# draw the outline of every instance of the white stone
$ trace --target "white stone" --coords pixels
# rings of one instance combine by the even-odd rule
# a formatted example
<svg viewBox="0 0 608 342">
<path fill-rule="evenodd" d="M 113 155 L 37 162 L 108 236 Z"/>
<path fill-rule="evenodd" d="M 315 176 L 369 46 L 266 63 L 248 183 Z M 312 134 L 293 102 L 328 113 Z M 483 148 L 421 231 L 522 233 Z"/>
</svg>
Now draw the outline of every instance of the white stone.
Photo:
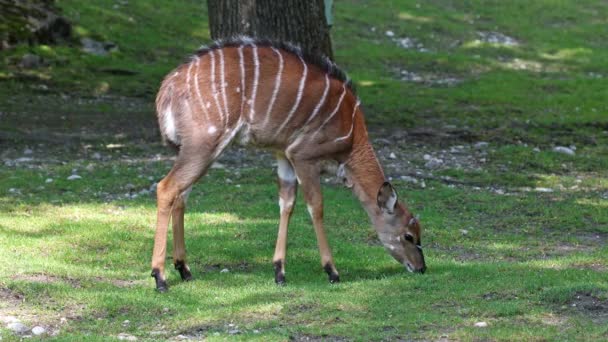
<svg viewBox="0 0 608 342">
<path fill-rule="evenodd" d="M 31 155 L 33 152 L 34 151 L 28 148 L 26 148 L 23 152 L 24 155 Z"/>
<path fill-rule="evenodd" d="M 480 141 L 481 142 L 477 142 L 474 146 L 475 148 L 480 149 L 487 148 L 489 144 L 490 143 L 486 142 Z"/>
<path fill-rule="evenodd" d="M 469 232 L 468 230 L 464 229 L 460 229 L 461 234 L 463 235 L 467 235 Z"/>
<path fill-rule="evenodd" d="M 393 31 L 387 30 L 385 33 L 385 35 L 389 37 L 393 37 L 395 35 Z"/>
<path fill-rule="evenodd" d="M 46 329 L 40 326 L 37 326 L 32 329 L 32 333 L 37 336 L 41 335 L 46 333 Z"/>
<path fill-rule="evenodd" d="M 52 183 L 53 181 L 53 179 L 51 178 L 47 178 L 45 181 L 45 183 Z"/>
<path fill-rule="evenodd" d="M 72 176 L 71 174 L 68 178 L 67 176 L 67 180 L 77 180 L 82 178 L 81 176 L 74 174 Z"/>
<path fill-rule="evenodd" d="M 534 189 L 537 193 L 538 192 L 550 193 L 554 191 L 554 190 L 550 188 L 541 187 L 537 187 Z"/>
<path fill-rule="evenodd" d="M 428 154 L 424 154 L 423 157 L 423 159 L 427 161 L 432 159 L 432 156 Z"/>
<path fill-rule="evenodd" d="M 99 160 L 100 158 L 101 160 L 101 154 L 98 152 L 96 152 L 92 154 L 92 158 L 95 159 Z"/>
<path fill-rule="evenodd" d="M 476 327 L 487 327 L 488 325 L 488 323 L 483 321 L 481 322 L 477 322 L 473 325 Z"/>
<path fill-rule="evenodd" d="M 223 269 L 219 272 L 222 273 L 226 273 L 230 272 L 230 270 L 226 268 Z"/>
<path fill-rule="evenodd" d="M 137 341 L 137 337 L 125 333 L 121 333 L 116 337 L 120 340 L 133 341 Z"/>
<path fill-rule="evenodd" d="M 568 155 L 573 156 L 575 155 L 575 151 L 572 149 L 568 147 L 561 146 L 557 146 L 553 148 L 553 150 L 554 152 L 561 153 Z"/>
<path fill-rule="evenodd" d="M 433 158 L 429 160 L 425 163 L 425 167 L 431 169 L 437 168 L 441 166 L 443 164 L 443 160 L 437 158 Z"/>
<path fill-rule="evenodd" d="M 394 154 L 396 153 L 391 152 L 389 156 L 390 159 L 395 159 L 398 157 Z"/>
</svg>

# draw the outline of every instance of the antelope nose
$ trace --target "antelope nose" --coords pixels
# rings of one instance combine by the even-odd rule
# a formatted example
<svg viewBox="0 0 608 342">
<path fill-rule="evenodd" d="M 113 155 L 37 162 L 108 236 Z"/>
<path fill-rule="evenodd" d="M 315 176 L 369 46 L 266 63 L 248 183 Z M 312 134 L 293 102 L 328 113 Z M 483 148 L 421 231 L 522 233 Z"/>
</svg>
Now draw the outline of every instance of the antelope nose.
<svg viewBox="0 0 608 342">
<path fill-rule="evenodd" d="M 424 266 L 423 267 L 416 270 L 415 272 L 418 273 L 424 274 L 427 268 L 426 265 Z"/>
</svg>

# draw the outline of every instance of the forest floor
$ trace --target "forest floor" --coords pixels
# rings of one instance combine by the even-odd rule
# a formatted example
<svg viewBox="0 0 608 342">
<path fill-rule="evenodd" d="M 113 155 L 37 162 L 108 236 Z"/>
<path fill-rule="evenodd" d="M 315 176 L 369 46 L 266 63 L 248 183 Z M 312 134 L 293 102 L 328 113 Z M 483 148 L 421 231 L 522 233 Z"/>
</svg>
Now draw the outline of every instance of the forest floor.
<svg viewBox="0 0 608 342">
<path fill-rule="evenodd" d="M 149 270 L 155 218 L 154 184 L 170 169 L 173 155 L 160 141 L 152 104 L 160 79 L 201 43 L 209 42 L 205 8 L 197 1 L 87 1 L 57 0 L 66 17 L 74 19 L 76 37 L 114 42 L 119 48 L 104 56 L 88 55 L 75 43 L 58 46 L 20 47 L 0 54 L 0 312 L 0 336 L 4 342 L 33 334 L 31 327 L 43 327 L 42 337 L 58 340 L 158 340 L 215 339 L 320 341 L 375 340 L 600 340 L 608 338 L 608 111 L 606 100 L 608 85 L 608 4 L 592 1 L 530 2 L 444 1 L 337 1 L 333 34 L 336 59 L 354 78 L 371 128 L 371 138 L 382 164 L 402 198 L 421 219 L 428 270 L 423 276 L 406 273 L 383 249 L 356 199 L 330 175 L 323 175 L 327 232 L 343 283 L 330 285 L 321 269 L 314 234 L 301 197 L 290 225 L 286 287 L 275 287 L 271 262 L 278 218 L 274 160 L 269 153 L 232 146 L 193 190 L 186 216 L 186 243 L 195 280 L 183 284 L 174 270 L 168 272 L 170 292 L 157 294 Z M 26 52 L 44 57 L 42 63 L 31 70 L 18 65 Z M 29 329 L 19 335 L 14 332 L 19 321 Z"/>
</svg>

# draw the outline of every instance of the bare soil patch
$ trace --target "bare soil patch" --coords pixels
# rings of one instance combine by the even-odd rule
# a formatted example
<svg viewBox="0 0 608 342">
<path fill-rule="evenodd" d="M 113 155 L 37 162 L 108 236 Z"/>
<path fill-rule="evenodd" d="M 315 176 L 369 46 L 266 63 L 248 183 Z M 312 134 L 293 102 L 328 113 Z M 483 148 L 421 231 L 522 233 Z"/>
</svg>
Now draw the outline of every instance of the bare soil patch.
<svg viewBox="0 0 608 342">
<path fill-rule="evenodd" d="M 568 303 L 568 305 L 572 310 L 585 316 L 591 319 L 591 321 L 597 324 L 608 324 L 608 299 L 599 297 L 589 292 L 577 292 Z"/>
</svg>

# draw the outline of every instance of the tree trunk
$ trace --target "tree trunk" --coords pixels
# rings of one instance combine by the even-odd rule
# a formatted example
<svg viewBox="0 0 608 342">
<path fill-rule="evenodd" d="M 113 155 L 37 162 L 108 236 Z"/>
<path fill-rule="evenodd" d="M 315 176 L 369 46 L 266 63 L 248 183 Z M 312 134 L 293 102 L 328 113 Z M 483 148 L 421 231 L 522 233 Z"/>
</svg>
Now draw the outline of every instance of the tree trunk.
<svg viewBox="0 0 608 342">
<path fill-rule="evenodd" d="M 305 51 L 315 54 L 322 54 L 332 59 L 333 57 L 329 28 L 326 18 L 324 0 L 207 0 L 211 38 L 216 39 L 227 38 L 240 35 L 290 42 L 298 45 Z"/>
</svg>

